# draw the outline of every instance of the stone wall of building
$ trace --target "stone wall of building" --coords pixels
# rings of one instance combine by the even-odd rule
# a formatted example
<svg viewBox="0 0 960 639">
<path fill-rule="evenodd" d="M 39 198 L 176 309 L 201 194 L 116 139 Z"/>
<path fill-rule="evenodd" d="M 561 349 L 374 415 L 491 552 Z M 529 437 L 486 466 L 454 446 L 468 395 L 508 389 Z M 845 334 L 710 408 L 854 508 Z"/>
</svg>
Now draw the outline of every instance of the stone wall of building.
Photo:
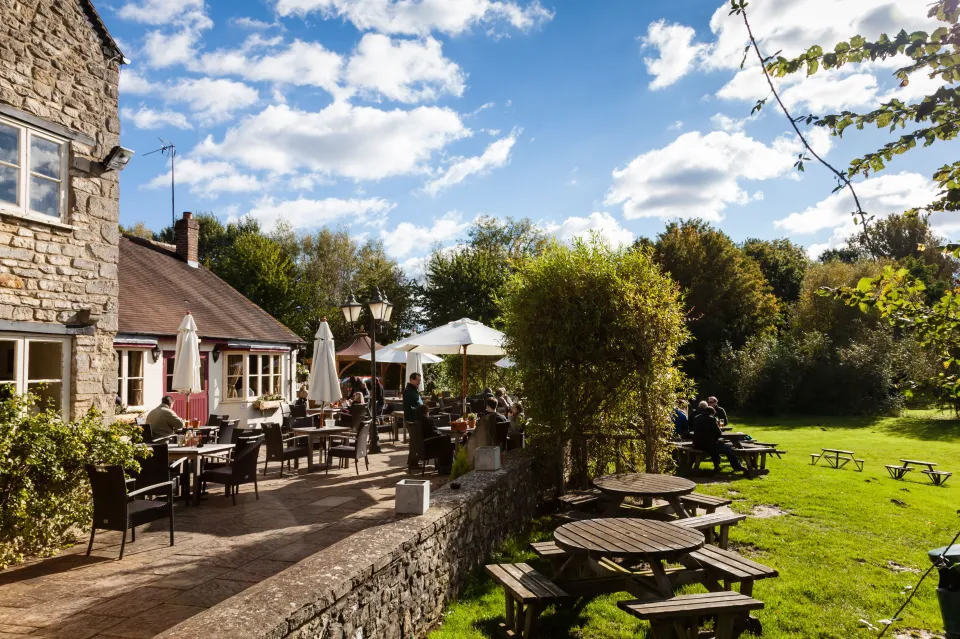
<svg viewBox="0 0 960 639">
<path fill-rule="evenodd" d="M 73 337 L 72 372 L 68 402 L 73 416 L 94 405 L 111 412 L 116 388 L 116 365 L 112 342 L 117 329 L 119 213 L 119 177 L 116 171 L 103 172 L 99 164 L 119 141 L 118 91 L 119 63 L 105 46 L 81 0 L 0 0 L 0 103 L 82 135 L 70 142 L 68 213 L 63 225 L 29 221 L 16 216 L 0 214 L 0 320 L 94 326 L 94 330 Z"/>
<path fill-rule="evenodd" d="M 519 450 L 507 454 L 503 468 L 495 472 L 472 472 L 460 478 L 461 490 L 444 487 L 433 494 L 431 508 L 424 516 L 398 517 L 394 522 L 362 530 L 274 576 L 168 630 L 158 637 L 165 639 L 200 637 L 207 639 L 407 639 L 423 637 L 441 620 L 445 606 L 459 591 L 471 571 L 481 565 L 493 551 L 534 517 L 537 495 L 530 459 Z"/>
</svg>

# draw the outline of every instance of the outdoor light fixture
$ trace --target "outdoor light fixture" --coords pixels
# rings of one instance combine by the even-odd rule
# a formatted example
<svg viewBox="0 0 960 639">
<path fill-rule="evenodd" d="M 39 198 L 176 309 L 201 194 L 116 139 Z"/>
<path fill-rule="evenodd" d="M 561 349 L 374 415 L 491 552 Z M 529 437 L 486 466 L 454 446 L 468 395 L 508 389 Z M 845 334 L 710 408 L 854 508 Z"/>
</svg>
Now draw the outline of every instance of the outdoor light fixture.
<svg viewBox="0 0 960 639">
<path fill-rule="evenodd" d="M 215 344 L 212 350 L 211 355 L 214 363 L 218 362 L 221 353 L 219 344 Z"/>
<path fill-rule="evenodd" d="M 380 321 L 385 320 L 385 311 L 387 304 L 379 289 L 376 289 L 373 296 L 370 300 L 368 304 L 369 309 L 372 316 L 375 320 Z"/>
<path fill-rule="evenodd" d="M 340 306 L 346 320 L 352 324 L 355 324 L 359 319 L 360 313 L 362 309 L 362 304 L 358 303 L 353 295 L 351 293 L 343 306 Z"/>
<path fill-rule="evenodd" d="M 160 349 L 159 345 L 154 345 L 151 350 L 151 354 L 153 358 L 153 362 L 155 363 L 159 361 L 161 357 L 162 353 L 161 349 Z"/>
<path fill-rule="evenodd" d="M 103 165 L 110 170 L 122 171 L 133 157 L 135 153 L 135 151 L 119 146 L 115 146 L 110 152 L 103 162 Z"/>
</svg>

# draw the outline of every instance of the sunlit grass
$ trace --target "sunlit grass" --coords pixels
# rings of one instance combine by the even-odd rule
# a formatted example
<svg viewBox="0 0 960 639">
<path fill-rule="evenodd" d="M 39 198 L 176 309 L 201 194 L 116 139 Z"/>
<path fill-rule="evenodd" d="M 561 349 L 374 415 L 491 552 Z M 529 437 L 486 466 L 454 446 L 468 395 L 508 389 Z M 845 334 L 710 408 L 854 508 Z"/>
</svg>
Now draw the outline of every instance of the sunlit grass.
<svg viewBox="0 0 960 639">
<path fill-rule="evenodd" d="M 960 527 L 960 423 L 934 411 L 912 411 L 907 417 L 886 419 L 840 418 L 789 418 L 744 420 L 738 423 L 757 440 L 776 443 L 789 452 L 783 459 L 768 461 L 772 474 L 756 480 L 740 479 L 703 484 L 699 492 L 733 497 L 735 510 L 749 514 L 758 505 L 776 506 L 790 514 L 769 518 L 749 518 L 731 531 L 731 542 L 744 554 L 779 570 L 780 578 L 757 582 L 753 595 L 767 604 L 757 615 L 764 625 L 764 637 L 788 639 L 869 637 L 877 636 L 859 621 L 889 619 L 906 597 L 905 587 L 916 584 L 918 573 L 896 571 L 896 565 L 917 572 L 929 567 L 926 551 L 947 544 Z M 542 617 L 540 636 L 603 639 L 646 637 L 646 625 L 617 610 L 616 601 L 630 597 L 623 592 L 579 603 L 562 610 L 548 610 Z M 443 626 L 432 634 L 430 639 L 463 639 L 489 637 L 504 616 L 503 592 L 479 572 L 449 610 Z M 943 632 L 933 577 L 926 580 L 894 629 L 912 628 Z M 917 469 L 900 482 L 890 479 L 883 464 L 897 463 L 900 457 L 938 462 L 940 469 L 958 473 L 943 487 L 935 487 Z M 499 561 L 526 561 L 550 574 L 525 547 L 530 540 L 550 539 L 550 521 L 538 520 L 529 532 L 512 540 L 494 560 Z M 823 448 L 848 449 L 867 461 L 863 472 L 810 465 L 810 454 Z"/>
</svg>

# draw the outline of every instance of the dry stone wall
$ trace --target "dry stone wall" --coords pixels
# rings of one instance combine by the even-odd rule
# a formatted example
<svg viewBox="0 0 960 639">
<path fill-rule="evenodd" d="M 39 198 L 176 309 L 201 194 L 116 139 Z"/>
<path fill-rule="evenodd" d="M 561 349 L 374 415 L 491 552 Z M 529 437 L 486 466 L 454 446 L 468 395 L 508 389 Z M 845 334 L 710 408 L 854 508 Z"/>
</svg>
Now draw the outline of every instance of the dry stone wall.
<svg viewBox="0 0 960 639">
<path fill-rule="evenodd" d="M 73 416 L 94 405 L 111 413 L 116 384 L 116 365 L 112 341 L 117 329 L 119 214 L 119 184 L 117 171 L 103 172 L 99 163 L 119 141 L 118 93 L 119 63 L 110 56 L 79 0 L 0 0 L 0 103 L 80 134 L 70 144 L 68 213 L 63 225 L 40 223 L 0 213 L 0 320 L 68 325 L 87 324 L 94 327 L 72 338 L 70 395 L 68 400 Z"/>
<path fill-rule="evenodd" d="M 503 468 L 494 472 L 472 472 L 460 478 L 462 489 L 454 491 L 448 485 L 433 493 L 430 510 L 423 516 L 399 517 L 393 522 L 360 531 L 239 594 L 168 630 L 157 639 L 410 639 L 423 637 L 441 620 L 445 605 L 456 596 L 471 571 L 481 565 L 492 551 L 533 519 L 537 496 L 530 458 L 520 450 L 506 454 Z"/>
</svg>

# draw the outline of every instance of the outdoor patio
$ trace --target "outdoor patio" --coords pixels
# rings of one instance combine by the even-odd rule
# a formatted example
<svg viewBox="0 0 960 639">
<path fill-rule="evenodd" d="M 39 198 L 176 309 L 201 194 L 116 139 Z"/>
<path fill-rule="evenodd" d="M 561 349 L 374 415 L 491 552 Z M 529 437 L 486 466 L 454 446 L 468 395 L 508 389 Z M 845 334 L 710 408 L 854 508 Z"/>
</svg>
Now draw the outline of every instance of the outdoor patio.
<svg viewBox="0 0 960 639">
<path fill-rule="evenodd" d="M 353 468 L 307 474 L 304 459 L 298 471 L 285 472 L 281 480 L 278 465 L 272 463 L 266 477 L 259 475 L 260 501 L 255 500 L 252 484 L 242 486 L 236 507 L 224 495 L 222 486 L 212 486 L 199 507 L 187 507 L 178 501 L 176 511 L 176 546 L 169 547 L 165 520 L 138 531 L 136 543 L 127 542 L 124 559 L 118 562 L 120 532 L 98 532 L 92 556 L 85 557 L 86 538 L 60 555 L 0 574 L 0 638 L 32 636 L 86 639 L 93 637 L 145 638 L 154 636 L 357 531 L 394 520 L 394 484 L 406 475 L 407 448 L 405 444 L 383 441 L 383 454 L 370 456 L 370 470 L 356 474 Z M 430 472 L 433 489 L 447 479 Z"/>
</svg>

